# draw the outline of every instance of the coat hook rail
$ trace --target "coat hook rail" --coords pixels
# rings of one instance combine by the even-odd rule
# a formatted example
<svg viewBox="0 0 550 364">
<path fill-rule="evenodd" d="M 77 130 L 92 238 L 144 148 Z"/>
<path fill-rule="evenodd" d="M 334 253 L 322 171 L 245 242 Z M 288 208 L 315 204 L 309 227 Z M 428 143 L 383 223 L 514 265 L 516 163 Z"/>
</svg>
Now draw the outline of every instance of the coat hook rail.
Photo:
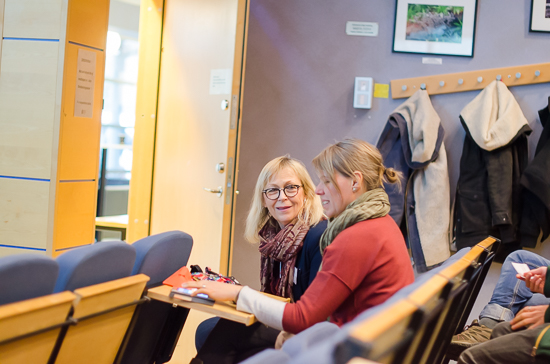
<svg viewBox="0 0 550 364">
<path fill-rule="evenodd" d="M 476 90 L 482 89 L 495 79 L 500 80 L 508 86 L 515 86 L 550 82 L 550 63 L 541 63 L 538 64 L 490 69 L 438 75 L 394 80 L 391 81 L 391 90 L 393 99 L 406 98 L 410 96 L 420 89 L 426 89 L 430 95 L 452 93 Z"/>
</svg>

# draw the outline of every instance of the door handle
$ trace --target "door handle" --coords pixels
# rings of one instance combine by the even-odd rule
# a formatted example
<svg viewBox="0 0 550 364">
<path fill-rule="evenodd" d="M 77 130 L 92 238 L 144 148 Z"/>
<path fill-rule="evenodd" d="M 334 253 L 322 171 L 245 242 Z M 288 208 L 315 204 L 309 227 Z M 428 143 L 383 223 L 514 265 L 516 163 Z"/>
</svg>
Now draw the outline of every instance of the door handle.
<svg viewBox="0 0 550 364">
<path fill-rule="evenodd" d="M 220 186 L 216 189 L 203 188 L 204 190 L 208 192 L 217 194 L 218 197 L 221 197 L 223 193 L 223 190 L 221 186 Z"/>
</svg>

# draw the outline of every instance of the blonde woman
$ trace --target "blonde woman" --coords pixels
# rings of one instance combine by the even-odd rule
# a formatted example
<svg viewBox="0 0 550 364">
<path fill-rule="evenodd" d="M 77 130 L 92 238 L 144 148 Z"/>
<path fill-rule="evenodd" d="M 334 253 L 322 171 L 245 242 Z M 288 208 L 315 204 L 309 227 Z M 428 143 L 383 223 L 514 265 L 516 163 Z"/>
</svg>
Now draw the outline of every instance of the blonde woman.
<svg viewBox="0 0 550 364">
<path fill-rule="evenodd" d="M 319 240 L 327 225 L 319 197 L 315 192 L 315 186 L 304 165 L 299 161 L 288 156 L 283 156 L 274 159 L 265 165 L 258 178 L 246 224 L 245 237 L 249 242 L 258 244 L 261 255 L 261 291 L 290 299 L 293 302 L 298 301 L 317 273 L 322 259 L 319 246 Z M 238 328 L 246 331 L 243 335 L 263 338 L 264 344 L 255 343 L 252 354 L 264 347 L 273 347 L 279 331 L 268 328 L 264 325 L 258 324 L 248 328 Z M 195 341 L 198 352 L 216 324 L 219 331 L 231 331 L 234 338 L 240 337 L 233 329 L 222 329 L 226 326 L 232 326 L 232 323 L 213 318 L 202 322 L 197 329 Z M 233 351 L 244 353 L 238 356 L 238 360 L 242 360 L 248 351 L 246 348 L 233 348 Z M 239 344 L 243 340 L 234 340 Z M 231 344 L 226 339 L 226 345 Z M 220 344 L 216 343 L 219 350 Z"/>
<path fill-rule="evenodd" d="M 285 303 L 267 297 L 248 287 L 235 286 L 214 282 L 187 282 L 185 286 L 199 288 L 195 293 L 205 293 L 218 300 L 237 300 L 237 310 L 253 313 L 261 322 L 274 328 L 292 333 L 297 333 L 329 317 L 330 321 L 340 326 L 350 321 L 364 310 L 382 303 L 403 287 L 413 282 L 414 276 L 403 236 L 394 221 L 388 214 L 390 207 L 387 195 L 383 188 L 383 182 L 399 183 L 399 175 L 392 168 L 385 168 L 379 151 L 368 143 L 354 139 L 348 139 L 327 147 L 312 161 L 320 180 L 315 192 L 320 196 L 325 214 L 330 218 L 328 226 L 321 238 L 320 243 L 323 256 L 321 269 L 301 299 L 295 303 Z M 226 353 L 217 352 L 218 356 L 208 355 L 208 361 L 199 356 L 205 362 L 227 363 Z M 209 340 L 220 341 L 213 332 Z"/>
</svg>

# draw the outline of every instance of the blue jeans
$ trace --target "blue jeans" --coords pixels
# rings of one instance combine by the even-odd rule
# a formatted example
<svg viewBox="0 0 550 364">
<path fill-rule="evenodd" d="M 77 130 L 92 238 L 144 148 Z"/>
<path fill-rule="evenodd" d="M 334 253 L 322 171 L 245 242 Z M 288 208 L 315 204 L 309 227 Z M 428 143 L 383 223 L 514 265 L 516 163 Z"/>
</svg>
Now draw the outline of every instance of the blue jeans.
<svg viewBox="0 0 550 364">
<path fill-rule="evenodd" d="M 538 255 L 521 249 L 510 254 L 503 263 L 500 276 L 490 301 L 480 313 L 480 318 L 489 318 L 498 321 L 511 321 L 520 310 L 525 306 L 550 305 L 550 299 L 541 294 L 531 292 L 526 286 L 524 282 L 516 278 L 516 272 L 511 263 L 514 262 L 527 264 L 531 270 L 543 266 L 550 266 L 550 261 Z"/>
</svg>

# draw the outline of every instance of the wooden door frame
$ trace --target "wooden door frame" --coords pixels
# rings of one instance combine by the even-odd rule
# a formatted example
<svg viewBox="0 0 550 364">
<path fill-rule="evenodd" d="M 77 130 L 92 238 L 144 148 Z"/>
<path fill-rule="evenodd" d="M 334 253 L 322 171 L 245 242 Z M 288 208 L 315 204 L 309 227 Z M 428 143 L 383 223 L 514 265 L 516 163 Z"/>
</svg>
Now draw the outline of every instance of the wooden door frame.
<svg viewBox="0 0 550 364">
<path fill-rule="evenodd" d="M 161 63 L 165 0 L 141 0 L 139 39 L 139 65 L 137 87 L 136 117 L 133 150 L 132 175 L 129 192 L 127 241 L 130 243 L 150 235 L 152 198 L 154 178 L 154 162 L 159 94 L 160 68 Z M 230 108 L 230 126 L 229 131 L 224 192 L 220 264 L 220 273 L 230 274 L 232 257 L 235 205 L 235 199 L 238 192 L 236 188 L 238 169 L 242 98 L 249 13 L 249 0 L 238 0 L 236 33 Z"/>
</svg>

